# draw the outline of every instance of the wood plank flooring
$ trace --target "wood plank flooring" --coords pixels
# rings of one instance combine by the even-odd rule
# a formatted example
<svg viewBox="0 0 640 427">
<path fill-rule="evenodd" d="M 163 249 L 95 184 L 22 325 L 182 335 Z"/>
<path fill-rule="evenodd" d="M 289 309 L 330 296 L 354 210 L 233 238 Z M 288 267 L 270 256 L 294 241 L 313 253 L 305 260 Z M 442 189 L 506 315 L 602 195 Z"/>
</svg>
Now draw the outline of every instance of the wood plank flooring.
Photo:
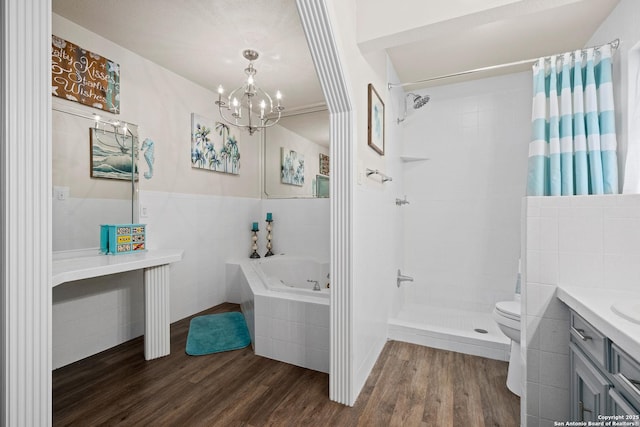
<svg viewBox="0 0 640 427">
<path fill-rule="evenodd" d="M 519 425 L 519 398 L 507 391 L 506 384 L 507 363 L 399 342 L 391 341 L 386 344 L 354 407 L 347 407 L 328 400 L 328 375 L 256 356 L 250 348 L 194 358 L 184 353 L 190 318 L 171 324 L 171 355 L 148 362 L 144 360 L 142 338 L 135 339 L 96 355 L 53 371 L 53 425 L 61 426 L 119 425 L 184 426 L 424 426 L 494 426 L 515 427 Z M 222 304 L 197 315 L 240 310 L 236 304 Z"/>
</svg>

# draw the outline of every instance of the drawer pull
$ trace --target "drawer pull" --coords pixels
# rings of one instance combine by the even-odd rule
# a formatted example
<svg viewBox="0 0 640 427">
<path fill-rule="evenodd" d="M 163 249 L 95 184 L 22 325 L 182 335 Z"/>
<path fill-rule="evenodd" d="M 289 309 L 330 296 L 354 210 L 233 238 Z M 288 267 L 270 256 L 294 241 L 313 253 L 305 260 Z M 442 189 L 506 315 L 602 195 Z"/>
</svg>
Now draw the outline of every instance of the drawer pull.
<svg viewBox="0 0 640 427">
<path fill-rule="evenodd" d="M 640 381 L 634 380 L 628 378 L 622 373 L 619 372 L 614 375 L 623 385 L 625 385 L 629 392 L 635 393 L 635 398 L 640 400 Z"/>
<path fill-rule="evenodd" d="M 585 341 L 590 340 L 593 338 L 590 336 L 584 335 L 585 333 L 586 332 L 582 329 L 578 329 L 574 327 L 571 327 L 572 331 L 582 340 Z"/>
</svg>

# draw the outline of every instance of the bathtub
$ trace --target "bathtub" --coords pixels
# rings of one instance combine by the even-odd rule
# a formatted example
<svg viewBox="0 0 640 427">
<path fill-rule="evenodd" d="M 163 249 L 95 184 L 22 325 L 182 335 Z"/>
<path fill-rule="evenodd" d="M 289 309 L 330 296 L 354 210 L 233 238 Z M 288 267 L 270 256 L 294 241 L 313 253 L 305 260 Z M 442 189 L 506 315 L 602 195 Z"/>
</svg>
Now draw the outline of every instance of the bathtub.
<svg viewBox="0 0 640 427">
<path fill-rule="evenodd" d="M 245 316 L 255 354 L 310 369 L 328 373 L 329 369 L 329 314 L 330 292 L 328 285 L 329 263 L 309 257 L 282 255 L 276 255 L 271 257 L 254 260 L 247 259 L 237 262 L 237 274 L 228 268 L 228 275 L 232 280 L 231 286 L 239 286 L 240 290 L 241 308 Z M 318 281 L 321 290 L 313 291 L 314 284 L 307 280 Z"/>
<path fill-rule="evenodd" d="M 252 263 L 253 267 L 261 279 L 264 286 L 270 291 L 279 292 L 329 299 L 329 262 L 321 262 L 312 258 L 283 255 L 276 255 L 274 256 L 258 260 Z M 319 292 L 313 290 L 315 283 L 311 282 L 317 282 L 320 288 Z"/>
</svg>

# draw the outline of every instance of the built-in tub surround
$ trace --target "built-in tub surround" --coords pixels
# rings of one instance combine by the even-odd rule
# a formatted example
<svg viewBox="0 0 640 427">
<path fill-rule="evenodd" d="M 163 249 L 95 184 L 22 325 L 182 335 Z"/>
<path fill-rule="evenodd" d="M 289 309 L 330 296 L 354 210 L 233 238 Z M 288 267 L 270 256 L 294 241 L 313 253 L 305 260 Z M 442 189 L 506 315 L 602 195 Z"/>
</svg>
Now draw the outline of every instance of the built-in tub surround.
<svg viewBox="0 0 640 427">
<path fill-rule="evenodd" d="M 327 287 L 329 266 L 328 262 L 319 261 L 309 257 L 297 257 L 282 255 L 257 260 L 244 259 L 238 262 L 240 273 L 231 275 L 232 281 L 226 284 L 230 287 L 240 287 L 241 307 L 246 319 L 256 354 L 322 372 L 329 373 L 329 313 L 330 293 Z M 313 291 L 314 284 L 306 280 L 320 281 L 321 291 Z M 234 263 L 228 263 L 227 271 L 232 271 Z"/>
<path fill-rule="evenodd" d="M 329 262 L 320 262 L 312 258 L 306 257 L 298 257 L 283 255 L 278 255 L 271 257 L 257 260 L 253 263 L 255 270 L 269 291 L 291 293 L 326 299 L 329 298 Z"/>
</svg>

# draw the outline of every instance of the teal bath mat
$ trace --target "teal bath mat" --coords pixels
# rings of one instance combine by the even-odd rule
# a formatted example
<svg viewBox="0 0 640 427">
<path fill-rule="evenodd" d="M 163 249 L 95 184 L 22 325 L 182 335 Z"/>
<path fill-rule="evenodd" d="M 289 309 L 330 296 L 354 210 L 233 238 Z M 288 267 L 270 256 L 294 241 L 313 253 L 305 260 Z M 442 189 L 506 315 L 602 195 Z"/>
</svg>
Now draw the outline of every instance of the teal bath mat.
<svg viewBox="0 0 640 427">
<path fill-rule="evenodd" d="M 226 313 L 206 315 L 193 318 L 190 323 L 186 347 L 186 353 L 193 356 L 210 354 L 243 348 L 250 344 L 250 337 L 244 317 L 241 312 L 228 312 Z"/>
</svg>

